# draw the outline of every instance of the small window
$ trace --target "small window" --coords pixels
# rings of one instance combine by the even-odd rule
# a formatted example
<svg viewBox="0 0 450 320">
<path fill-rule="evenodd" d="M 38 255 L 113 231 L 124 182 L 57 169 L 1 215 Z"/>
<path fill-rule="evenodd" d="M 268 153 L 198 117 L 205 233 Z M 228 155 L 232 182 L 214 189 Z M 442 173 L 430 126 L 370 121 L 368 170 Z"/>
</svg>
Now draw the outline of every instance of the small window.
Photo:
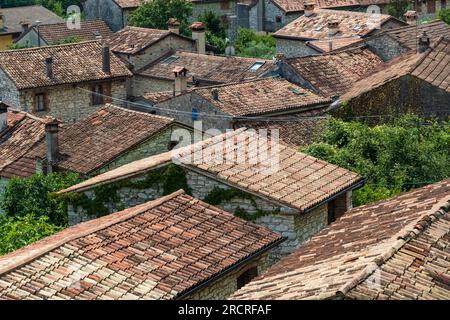
<svg viewBox="0 0 450 320">
<path fill-rule="evenodd" d="M 237 279 L 237 289 L 239 289 L 246 285 L 247 284 L 253 279 L 258 276 L 258 271 L 256 266 L 255 266 L 248 269 L 240 275 Z"/>
<path fill-rule="evenodd" d="M 104 103 L 103 94 L 103 86 L 100 84 L 98 84 L 93 86 L 92 100 L 92 104 L 95 105 L 100 105 Z"/>
<path fill-rule="evenodd" d="M 46 110 L 45 105 L 45 93 L 40 93 L 35 95 L 35 111 L 37 112 L 41 112 Z"/>
<path fill-rule="evenodd" d="M 334 199 L 329 202 L 328 203 L 328 216 L 327 223 L 329 224 L 333 223 L 336 219 L 336 206 L 335 199 Z"/>
<path fill-rule="evenodd" d="M 282 21 L 282 17 L 280 16 L 276 16 L 276 21 L 277 23 L 281 23 Z"/>
<path fill-rule="evenodd" d="M 198 110 L 196 108 L 192 108 L 192 114 L 191 112 L 192 118 L 192 120 L 195 121 L 198 119 Z"/>
<path fill-rule="evenodd" d="M 265 62 L 261 61 L 258 61 L 254 63 L 250 68 L 250 70 L 254 72 L 256 71 L 263 66 Z"/>
<path fill-rule="evenodd" d="M 171 55 L 173 56 L 170 56 L 161 61 L 161 64 L 168 65 L 173 62 L 177 60 L 179 57 L 175 55 Z"/>
</svg>

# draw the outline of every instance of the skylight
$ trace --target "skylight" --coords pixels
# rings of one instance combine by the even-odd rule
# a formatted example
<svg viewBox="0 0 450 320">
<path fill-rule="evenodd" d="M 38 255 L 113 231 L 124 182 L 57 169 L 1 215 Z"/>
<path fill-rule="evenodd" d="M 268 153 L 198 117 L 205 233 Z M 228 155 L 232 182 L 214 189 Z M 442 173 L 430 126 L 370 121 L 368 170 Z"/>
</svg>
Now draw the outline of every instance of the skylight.
<svg viewBox="0 0 450 320">
<path fill-rule="evenodd" d="M 256 71 L 264 65 L 266 63 L 263 61 L 258 61 L 254 63 L 250 68 L 250 70 L 254 72 Z"/>
<path fill-rule="evenodd" d="M 177 60 L 179 57 L 175 55 L 171 55 L 173 56 L 170 56 L 161 61 L 162 64 L 167 65 Z"/>
</svg>

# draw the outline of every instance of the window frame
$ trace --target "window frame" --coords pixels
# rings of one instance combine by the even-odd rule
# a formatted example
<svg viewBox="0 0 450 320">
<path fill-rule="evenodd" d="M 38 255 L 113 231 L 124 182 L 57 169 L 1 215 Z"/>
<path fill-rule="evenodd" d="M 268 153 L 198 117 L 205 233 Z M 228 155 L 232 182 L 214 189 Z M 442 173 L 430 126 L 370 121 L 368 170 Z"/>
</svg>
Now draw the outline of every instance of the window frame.
<svg viewBox="0 0 450 320">
<path fill-rule="evenodd" d="M 34 94 L 34 111 L 37 112 L 43 112 L 47 111 L 47 96 L 45 92 L 39 92 Z M 42 104 L 40 103 L 41 101 L 42 103 Z M 43 108 L 40 108 L 41 107 Z"/>
</svg>

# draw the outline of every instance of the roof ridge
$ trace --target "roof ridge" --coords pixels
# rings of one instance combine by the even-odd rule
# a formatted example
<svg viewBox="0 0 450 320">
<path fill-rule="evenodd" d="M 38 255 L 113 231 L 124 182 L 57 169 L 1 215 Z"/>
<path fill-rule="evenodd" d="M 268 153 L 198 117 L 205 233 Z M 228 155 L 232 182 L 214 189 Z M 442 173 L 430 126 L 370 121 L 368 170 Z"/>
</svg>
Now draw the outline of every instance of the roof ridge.
<svg viewBox="0 0 450 320">
<path fill-rule="evenodd" d="M 430 210 L 432 213 L 422 216 L 399 231 L 398 233 L 391 237 L 390 239 L 397 238 L 388 251 L 374 258 L 372 262 L 367 265 L 368 266 L 358 273 L 350 280 L 343 285 L 336 293 L 336 295 L 345 296 L 348 292 L 371 276 L 377 269 L 391 258 L 407 243 L 423 232 L 436 221 L 443 217 L 445 214 L 450 213 L 450 199 L 449 199 L 436 203 Z"/>
<path fill-rule="evenodd" d="M 87 41 L 82 41 L 75 43 L 67 43 L 49 46 L 41 47 L 24 48 L 4 51 L 0 51 L 0 54 L 12 54 L 16 52 L 29 52 L 41 50 L 56 50 L 57 48 L 64 47 L 73 46 L 73 47 L 86 44 L 89 43 L 96 43 L 100 44 L 100 40 L 85 40 Z"/>
<path fill-rule="evenodd" d="M 445 38 L 442 36 L 440 36 L 437 41 L 436 41 L 424 52 L 422 53 L 418 53 L 421 55 L 418 59 L 410 68 L 409 73 L 412 74 L 426 58 L 430 55 Z"/>
<path fill-rule="evenodd" d="M 65 244 L 76 239 L 83 237 L 134 217 L 140 214 L 159 206 L 168 201 L 185 193 L 185 191 L 181 189 L 170 194 L 154 200 L 117 212 L 95 219 L 80 223 L 65 229 L 55 234 L 33 243 L 9 254 L 0 257 L 0 275 L 17 268 Z"/>
<path fill-rule="evenodd" d="M 108 108 L 114 108 L 128 112 L 133 113 L 144 115 L 147 117 L 152 118 L 158 118 L 162 120 L 167 120 L 171 122 L 171 123 L 176 121 L 175 118 L 168 117 L 161 115 L 148 113 L 148 112 L 141 111 L 130 109 L 120 106 L 110 103 L 108 103 L 103 107 L 93 114 L 93 115 L 99 113 L 97 112 L 99 111 L 104 110 Z"/>
</svg>

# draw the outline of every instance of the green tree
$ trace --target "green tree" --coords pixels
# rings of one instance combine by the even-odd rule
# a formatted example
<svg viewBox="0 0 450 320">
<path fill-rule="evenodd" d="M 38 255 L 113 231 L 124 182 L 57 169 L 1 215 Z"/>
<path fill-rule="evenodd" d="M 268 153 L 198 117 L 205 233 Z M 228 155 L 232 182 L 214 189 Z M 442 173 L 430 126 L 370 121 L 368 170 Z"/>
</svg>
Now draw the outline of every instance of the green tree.
<svg viewBox="0 0 450 320">
<path fill-rule="evenodd" d="M 388 8 L 388 14 L 402 20 L 405 20 L 404 15 L 406 11 L 410 9 L 410 1 L 406 0 L 390 0 L 390 1 L 387 8 Z"/>
<path fill-rule="evenodd" d="M 52 45 L 68 44 L 73 43 L 77 43 L 82 41 L 84 39 L 82 39 L 78 36 L 70 36 L 63 39 L 61 39 L 52 43 Z"/>
<path fill-rule="evenodd" d="M 3 255 L 18 249 L 31 243 L 39 240 L 45 237 L 60 231 L 63 228 L 50 223 L 48 217 L 43 216 L 39 217 L 30 214 L 24 215 L 26 216 L 11 217 L 0 215 L 0 255 Z"/>
<path fill-rule="evenodd" d="M 273 57 L 276 53 L 276 44 L 275 40 L 272 36 L 268 35 L 260 35 L 250 29 L 240 28 L 238 32 L 236 41 L 234 45 L 236 52 L 237 56 L 242 56 L 260 58 L 269 59 Z"/>
<path fill-rule="evenodd" d="M 434 122 L 426 122 L 414 116 L 408 115 L 391 124 L 385 124 L 372 127 L 359 122 L 346 122 L 336 119 L 330 119 L 319 141 L 303 149 L 307 153 L 324 160 L 358 173 L 366 179 L 366 186 L 356 191 L 354 195 L 355 206 L 383 199 L 402 192 L 450 177 L 450 124 L 439 125 Z"/>
<path fill-rule="evenodd" d="M 27 178 L 13 178 L 9 180 L 4 191 L 0 196 L 0 206 L 8 217 L 25 216 L 31 214 L 37 217 L 44 216 L 48 217 L 50 223 L 60 226 L 65 226 L 67 222 L 67 208 L 65 204 L 51 197 L 52 193 L 68 187 L 79 182 L 80 180 L 77 174 L 52 173 L 48 175 L 37 174 Z"/>
<path fill-rule="evenodd" d="M 177 18 L 181 25 L 180 30 L 181 34 L 189 35 L 190 33 L 188 26 L 188 19 L 192 13 L 192 3 L 188 0 L 148 0 L 143 3 L 134 11 L 130 15 L 129 20 L 129 24 L 133 26 L 160 29 L 167 29 L 167 21 L 171 18 Z"/>
<path fill-rule="evenodd" d="M 445 23 L 450 24 L 450 8 L 448 9 L 444 9 L 440 10 L 438 14 L 438 18 L 445 22 Z"/>
<path fill-rule="evenodd" d="M 226 37 L 226 30 L 222 22 L 222 21 L 218 15 L 212 11 L 209 11 L 202 13 L 198 18 L 199 21 L 203 22 L 207 30 L 213 35 L 220 38 L 225 39 Z"/>
</svg>

